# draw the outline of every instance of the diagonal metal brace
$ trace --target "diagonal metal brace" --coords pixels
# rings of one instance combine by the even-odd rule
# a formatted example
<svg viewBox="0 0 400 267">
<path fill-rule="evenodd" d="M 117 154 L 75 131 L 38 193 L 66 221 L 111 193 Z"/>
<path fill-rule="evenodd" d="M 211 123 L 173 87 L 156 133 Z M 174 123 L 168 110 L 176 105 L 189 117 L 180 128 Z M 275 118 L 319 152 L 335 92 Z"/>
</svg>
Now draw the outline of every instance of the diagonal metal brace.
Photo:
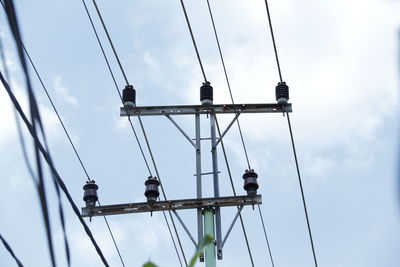
<svg viewBox="0 0 400 267">
<path fill-rule="evenodd" d="M 233 227 L 243 208 L 243 206 L 239 206 L 241 207 L 238 207 L 238 210 L 229 228 L 228 229 L 228 230 L 222 242 L 222 243 L 221 247 L 222 249 L 230 233 L 233 228 Z"/>
<path fill-rule="evenodd" d="M 233 120 L 230 123 L 222 134 L 219 138 L 218 140 L 213 147 L 212 150 L 215 150 L 217 146 L 221 141 L 222 139 L 229 130 L 233 124 L 238 118 L 240 114 L 241 113 L 237 113 Z"/>
<path fill-rule="evenodd" d="M 178 220 L 181 224 L 187 234 L 193 243 L 196 248 L 198 244 L 196 242 L 188 229 L 179 215 L 175 210 L 172 210 L 173 214 L 174 213 Z"/>
<path fill-rule="evenodd" d="M 195 149 L 196 147 L 196 145 L 186 133 L 175 121 L 175 120 L 172 119 L 170 115 L 166 115 L 166 116 L 174 125 L 182 134 L 192 145 Z"/>
</svg>

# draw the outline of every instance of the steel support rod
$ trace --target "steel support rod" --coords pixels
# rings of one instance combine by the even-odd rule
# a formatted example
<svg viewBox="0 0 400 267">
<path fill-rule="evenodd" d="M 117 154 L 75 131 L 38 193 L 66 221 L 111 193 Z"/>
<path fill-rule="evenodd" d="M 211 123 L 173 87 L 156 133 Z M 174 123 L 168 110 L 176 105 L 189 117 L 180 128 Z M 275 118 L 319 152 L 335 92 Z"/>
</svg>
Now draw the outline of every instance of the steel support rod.
<svg viewBox="0 0 400 267">
<path fill-rule="evenodd" d="M 180 223 L 191 240 L 195 246 L 196 248 L 197 246 L 197 244 L 190 232 L 177 212 L 174 210 L 171 211 L 173 212 Z"/>
<path fill-rule="evenodd" d="M 214 147 L 212 148 L 215 149 L 216 149 L 217 146 L 221 141 L 224 136 L 229 130 L 233 124 L 237 119 L 239 117 L 240 113 L 237 113 L 234 118 L 230 123 L 222 134 L 219 138 Z"/>
<path fill-rule="evenodd" d="M 204 218 L 204 234 L 207 235 L 211 236 L 213 240 L 215 240 L 214 227 L 214 211 L 211 209 L 205 209 L 203 210 Z M 216 267 L 216 260 L 215 245 L 209 245 L 205 250 L 205 257 L 206 267 Z"/>
<path fill-rule="evenodd" d="M 233 228 L 233 227 L 236 222 L 237 218 L 238 218 L 244 206 L 240 206 L 239 208 L 238 206 L 238 210 L 229 228 L 228 229 L 228 230 L 223 240 L 221 248 L 222 246 L 222 249 L 230 233 Z"/>
<path fill-rule="evenodd" d="M 220 208 L 216 206 L 215 211 L 216 229 L 216 233 L 217 253 L 218 259 L 222 259 L 222 250 L 221 243 L 222 245 L 221 223 L 221 217 Z M 212 157 L 213 177 L 214 193 L 214 197 L 218 198 L 220 196 L 219 189 L 218 165 L 218 163 L 217 150 L 213 149 L 211 153 L 212 153 Z M 215 114 L 210 114 L 210 118 L 211 138 L 211 148 L 215 147 L 217 141 L 216 140 L 216 133 Z"/>
<path fill-rule="evenodd" d="M 192 145 L 195 149 L 196 147 L 196 145 L 186 133 L 172 118 L 168 115 L 165 116 L 174 124 L 174 125 L 182 134 Z"/>
<path fill-rule="evenodd" d="M 197 198 L 202 198 L 202 180 L 201 159 L 201 136 L 200 119 L 200 115 L 196 113 L 195 118 L 195 126 L 196 148 L 196 182 L 197 194 Z M 203 223 L 202 212 L 201 208 L 197 208 L 197 214 L 198 236 L 198 243 L 199 245 L 203 237 Z M 204 260 L 204 255 L 202 252 L 200 256 L 200 261 L 203 262 Z"/>
</svg>

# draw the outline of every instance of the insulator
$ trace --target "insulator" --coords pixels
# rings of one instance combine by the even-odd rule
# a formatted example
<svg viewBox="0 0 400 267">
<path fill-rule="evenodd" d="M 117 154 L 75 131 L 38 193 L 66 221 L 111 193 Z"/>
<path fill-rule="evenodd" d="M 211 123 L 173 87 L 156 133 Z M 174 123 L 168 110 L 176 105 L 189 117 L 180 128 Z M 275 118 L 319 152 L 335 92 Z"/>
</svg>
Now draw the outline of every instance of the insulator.
<svg viewBox="0 0 400 267">
<path fill-rule="evenodd" d="M 246 170 L 243 176 L 244 181 L 244 185 L 243 188 L 248 192 L 246 193 L 250 196 L 254 196 L 257 194 L 257 190 L 259 187 L 258 183 L 257 182 L 258 175 L 254 171 L 253 169 L 249 169 L 251 170 Z"/>
<path fill-rule="evenodd" d="M 133 87 L 132 85 L 127 85 L 123 90 L 123 102 L 124 106 L 128 107 L 132 107 L 136 105 L 136 91 Z"/>
<path fill-rule="evenodd" d="M 144 195 L 147 197 L 147 202 L 152 203 L 156 202 L 158 197 L 159 197 L 159 192 L 158 188 L 160 184 L 159 180 L 155 177 L 149 176 L 145 183 L 145 187 L 146 186 Z"/>
<path fill-rule="evenodd" d="M 276 87 L 276 99 L 278 103 L 287 103 L 287 102 L 289 99 L 289 89 L 288 84 L 287 86 L 285 82 L 279 82 L 277 86 Z"/>
<path fill-rule="evenodd" d="M 98 199 L 97 193 L 98 187 L 95 183 L 94 179 L 90 181 L 86 182 L 87 183 L 83 186 L 84 194 L 83 200 L 86 202 L 86 207 L 95 207 L 96 203 L 96 202 Z"/>
<path fill-rule="evenodd" d="M 213 100 L 213 88 L 210 84 L 210 82 L 204 82 L 202 86 L 200 88 L 200 99 L 203 105 L 206 104 L 212 104 Z"/>
</svg>

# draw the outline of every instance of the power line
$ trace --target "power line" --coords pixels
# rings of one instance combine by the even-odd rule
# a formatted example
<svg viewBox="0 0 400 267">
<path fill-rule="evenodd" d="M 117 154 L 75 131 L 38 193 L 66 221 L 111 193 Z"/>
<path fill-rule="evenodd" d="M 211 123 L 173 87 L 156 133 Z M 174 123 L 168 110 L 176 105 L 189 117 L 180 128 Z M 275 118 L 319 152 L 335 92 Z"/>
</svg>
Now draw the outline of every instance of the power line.
<svg viewBox="0 0 400 267">
<path fill-rule="evenodd" d="M 21 42 L 22 48 L 27 56 L 29 61 L 35 72 L 35 73 L 39 80 L 50 102 L 67 137 L 84 172 L 88 180 L 91 181 L 89 175 L 73 142 L 63 122 L 53 101 L 34 63 L 31 57 L 23 43 Z M 28 160 L 23 137 L 21 133 L 20 124 L 17 117 L 17 123 L 20 140 L 23 148 L 23 154 L 28 166 L 29 171 L 33 174 Z M 120 259 L 123 266 L 125 267 L 125 265 L 110 226 L 105 216 L 103 216 L 104 219 L 111 237 Z M 60 205 L 60 215 L 63 226 L 65 229 L 65 225 L 62 211 L 62 207 Z M 69 249 L 67 249 L 67 257 L 70 266 L 69 253 Z M 2 50 L 1 52 L 2 56 L 4 62 L 5 62 L 5 58 Z M 64 238 L 66 241 L 66 234 L 64 229 Z M 6 74 L 8 77 L 8 70 Z M 58 188 L 56 185 L 56 191 Z M 65 246 L 68 246 L 67 242 Z"/>
<path fill-rule="evenodd" d="M 270 246 L 267 233 L 263 217 L 261 210 L 260 205 L 257 205 L 258 207 L 259 214 L 261 219 L 263 230 L 267 245 L 272 266 L 273 267 L 275 266 L 274 263 Z"/>
<path fill-rule="evenodd" d="M 98 15 L 101 21 L 103 28 L 106 33 L 109 42 L 112 47 L 114 55 L 118 62 L 121 71 L 125 79 L 126 84 L 129 85 L 129 83 L 124 70 L 109 33 L 102 17 L 100 10 L 97 5 L 95 1 L 93 0 L 93 3 L 96 9 Z M 142 131 L 146 141 L 147 147 L 149 151 L 153 164 L 155 170 L 159 180 L 161 181 L 154 158 L 148 140 L 147 135 L 140 117 L 138 117 L 139 122 L 141 126 Z M 98 42 L 101 48 L 103 55 L 106 60 L 110 73 L 112 73 L 110 66 L 102 45 L 97 33 L 96 27 L 95 27 L 85 3 L 84 0 L 82 0 L 86 10 L 86 12 L 91 22 L 92 27 L 94 31 Z M 174 228 L 175 233 L 180 247 L 180 249 L 186 265 L 187 263 L 184 251 L 180 241 L 179 235 L 176 228 L 174 220 L 171 213 L 169 211 L 169 215 Z M 132 123 L 130 117 L 128 117 L 130 124 L 142 153 L 142 155 L 146 163 L 146 165 L 151 176 L 152 175 L 142 148 L 138 139 Z M 170 228 L 170 226 L 168 221 L 164 213 L 164 218 L 166 223 L 173 242 L 174 247 L 181 265 L 182 267 L 182 263 Z M 113 79 L 116 87 L 122 102 L 122 100 L 119 90 L 114 78 Z M 161 187 L 165 200 L 167 199 L 161 182 Z M 113 77 L 115 76 L 112 74 Z"/>
<path fill-rule="evenodd" d="M 273 44 L 276 61 L 279 75 L 281 83 L 282 82 L 283 82 L 280 66 L 277 49 L 272 25 L 268 2 L 269 1 L 265 0 L 267 16 L 268 17 L 269 27 Z"/>
<path fill-rule="evenodd" d="M 224 157 L 225 163 L 227 168 L 228 174 L 230 181 L 232 189 L 234 196 L 236 196 L 236 192 L 231 172 L 230 167 L 226 153 L 225 147 L 222 138 L 221 140 L 221 145 Z M 245 228 L 243 219 L 241 214 L 240 212 L 239 217 L 246 244 L 249 256 L 252 266 L 254 267 L 254 263 L 253 258 L 248 239 L 246 230 Z M 220 129 L 217 118 L 216 121 L 216 123 L 218 132 L 221 139 L 221 133 Z"/>
<path fill-rule="evenodd" d="M 297 156 L 292 129 L 290 121 L 289 113 L 287 112 L 286 111 L 287 120 L 290 134 L 293 152 L 295 161 L 297 174 L 300 188 L 301 192 L 303 206 L 305 214 L 307 224 L 308 232 L 312 250 L 315 267 L 319 267 L 318 266 L 314 245 L 311 228 L 308 215 L 306 203 L 304 193 L 301 177 L 299 167 Z M 268 2 L 269 1 L 265 0 L 267 14 L 272 41 L 278 70 L 279 74 L 280 82 L 283 82 L 280 66 L 277 50 L 274 34 L 269 9 Z"/>
<path fill-rule="evenodd" d="M 14 252 L 8 243 L 3 237 L 0 233 L 0 239 L 7 250 L 14 259 L 19 267 L 23 267 L 23 265 L 16 255 L 15 254 Z"/>
<path fill-rule="evenodd" d="M 4 86 L 4 88 L 7 92 L 15 108 L 18 112 L 23 121 L 28 129 L 29 132 L 34 140 L 37 147 L 40 152 L 47 163 L 52 173 L 58 184 L 66 196 L 74 212 L 83 226 L 86 233 L 90 239 L 102 261 L 107 267 L 109 266 L 100 248 L 94 238 L 89 228 L 83 219 L 78 208 L 74 202 L 65 184 L 59 175 L 55 168 L 50 155 L 43 146 L 32 124 L 30 123 L 22 109 L 19 103 L 7 82 L 4 78 L 2 72 L 0 72 L 0 79 Z M 37 99 L 32 99 L 35 101 Z"/>
<path fill-rule="evenodd" d="M 225 63 L 222 52 L 222 48 L 221 48 L 219 39 L 215 24 L 213 15 L 209 1 L 210 0 L 207 0 L 207 3 L 210 16 L 212 23 L 213 28 L 219 52 L 219 53 L 223 68 L 225 77 L 227 84 L 230 96 L 233 105 L 235 103 L 234 100 L 227 71 L 225 64 Z M 247 163 L 249 170 L 251 169 L 250 163 L 245 143 L 240 124 L 239 119 L 239 117 L 236 121 L 238 127 L 241 140 L 245 155 Z"/>
<path fill-rule="evenodd" d="M 101 23 L 106 34 L 109 42 L 111 46 L 115 57 L 117 61 L 124 78 L 127 85 L 130 85 L 122 65 L 115 48 L 109 33 L 107 29 L 102 16 L 95 0 L 92 0 L 92 1 L 94 5 L 101 22 Z"/>
<path fill-rule="evenodd" d="M 29 173 L 35 184 L 38 182 L 35 178 L 34 172 L 32 167 L 29 161 L 29 156 L 28 158 L 27 151 L 25 141 L 23 136 L 19 119 L 17 112 L 17 111 L 13 110 L 14 116 L 17 126 L 17 130 L 22 150 L 24 160 L 26 164 Z M 6 57 L 4 53 L 4 49 L 1 37 L 0 38 L 0 52 L 3 65 L 3 69 L 5 73 L 5 77 L 7 81 L 11 82 L 10 74 L 9 73 L 6 62 L 7 62 Z M 5 11 L 5 9 L 4 2 L 1 0 L 0 1 Z"/>
<path fill-rule="evenodd" d="M 318 266 L 317 261 L 312 234 L 311 228 L 308 215 L 307 209 L 304 192 L 300 173 L 298 161 L 297 156 L 292 129 L 289 116 L 289 113 L 286 113 L 288 125 L 290 133 L 292 147 L 295 161 L 298 179 L 301 192 L 302 199 L 304 211 L 305 213 L 308 231 L 312 250 L 314 262 L 316 267 Z"/>
<path fill-rule="evenodd" d="M 44 83 L 33 61 L 28 52 L 23 44 L 21 44 L 34 70 L 45 92 L 60 123 L 67 137 L 70 144 L 73 149 L 76 156 L 89 182 L 90 181 L 91 181 L 90 177 L 84 164 L 83 163 L 81 158 L 78 152 L 62 119 Z M 125 266 L 124 262 L 122 258 L 121 254 L 115 239 L 110 226 L 106 217 L 104 215 L 103 217 L 104 219 L 109 232 L 120 259 L 121 262 L 123 266 Z"/>
<path fill-rule="evenodd" d="M 37 104 L 32 88 L 30 77 L 28 71 L 28 69 L 21 45 L 22 41 L 17 18 L 14 5 L 12 0 L 6 0 L 5 3 L 2 3 L 7 15 L 8 22 L 16 44 L 21 66 L 23 70 L 29 98 L 30 118 L 31 116 L 33 134 L 37 136 L 37 125 L 39 126 L 39 130 L 41 133 L 46 146 L 48 147 L 45 134 Z M 50 254 L 50 258 L 52 266 L 56 267 L 55 253 L 53 244 L 47 200 L 45 190 L 44 177 L 38 145 L 38 141 L 34 141 L 34 151 L 36 163 L 37 176 L 38 178 L 37 188 L 40 201 L 43 218 L 45 224 L 47 241 Z M 58 200 L 60 214 L 60 218 L 63 232 L 68 266 L 70 266 L 69 248 L 66 234 L 64 218 L 61 199 L 58 186 L 54 183 L 56 189 Z M 3 76 L 1 80 L 4 80 Z"/>
<path fill-rule="evenodd" d="M 99 44 L 103 57 L 105 60 L 108 69 L 114 84 L 117 92 L 122 103 L 122 96 L 119 90 L 114 74 L 112 70 L 107 56 L 106 56 L 104 48 L 100 40 L 98 33 L 86 4 L 84 0 L 82 0 L 83 6 L 84 4 L 85 11 L 87 15 L 95 35 L 98 44 Z M 129 122 L 137 143 L 141 152 L 142 156 L 150 176 L 152 176 L 152 172 L 151 171 L 145 155 L 142 147 L 139 140 L 136 132 L 131 121 L 130 117 L 128 117 Z"/>
<path fill-rule="evenodd" d="M 226 67 L 217 31 L 212 11 L 211 6 L 208 0 L 207 3 L 210 16 L 219 53 L 222 64 L 227 85 L 231 99 L 233 105 L 234 104 L 234 100 Z M 264 232 L 269 255 L 271 262 L 272 266 L 274 267 L 274 263 L 270 247 L 269 242 L 264 223 L 260 206 L 258 204 L 259 214 L 261 219 Z M 244 152 L 247 162 L 249 170 L 251 169 L 250 163 L 244 139 L 239 120 L 239 118 L 236 120 Z M 228 171 L 235 196 L 236 194 L 234 188 L 234 186 L 230 172 L 228 167 Z M 223 150 L 226 163 L 229 167 L 224 147 L 223 143 L 221 141 Z M 248 249 L 252 263 L 253 261 L 251 255 L 250 248 L 247 241 L 246 233 L 244 232 L 246 238 Z M 241 217 L 240 217 L 242 225 L 243 231 L 244 231 L 244 227 L 243 222 Z M 219 128 L 218 126 L 218 131 L 220 131 Z"/>
<path fill-rule="evenodd" d="M 199 53 L 197 46 L 192 29 L 190 23 L 185 6 L 183 0 L 180 0 L 181 4 L 184 14 L 186 21 L 191 37 L 193 44 L 201 70 L 204 80 L 204 82 L 207 82 L 206 74 L 205 73 L 201 59 Z"/>
</svg>

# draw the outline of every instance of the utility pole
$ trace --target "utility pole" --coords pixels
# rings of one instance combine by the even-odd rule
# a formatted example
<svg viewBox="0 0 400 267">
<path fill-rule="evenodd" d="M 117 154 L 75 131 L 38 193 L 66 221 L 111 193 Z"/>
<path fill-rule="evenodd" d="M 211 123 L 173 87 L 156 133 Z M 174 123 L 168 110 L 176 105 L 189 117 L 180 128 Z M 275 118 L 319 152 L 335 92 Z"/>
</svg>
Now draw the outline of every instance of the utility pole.
<svg viewBox="0 0 400 267">
<path fill-rule="evenodd" d="M 200 95 L 201 105 L 144 106 L 136 107 L 136 93 L 132 86 L 127 86 L 123 92 L 124 107 L 120 109 L 120 116 L 165 116 L 170 121 L 195 149 L 196 171 L 196 198 L 190 199 L 157 201 L 159 194 L 158 190 L 159 182 L 156 177 L 150 177 L 146 182 L 146 192 L 147 202 L 96 206 L 97 196 L 97 185 L 91 182 L 84 186 L 86 207 L 82 208 L 82 217 L 104 216 L 120 214 L 165 211 L 172 211 L 195 246 L 198 246 L 205 235 L 210 235 L 214 241 L 215 246 L 208 246 L 205 250 L 205 254 L 200 254 L 200 261 L 205 261 L 206 267 L 216 267 L 216 259 L 223 260 L 223 247 L 244 206 L 262 204 L 261 195 L 257 195 L 257 174 L 252 170 L 247 170 L 243 176 L 244 182 L 244 188 L 248 195 L 220 197 L 217 147 L 223 138 L 241 114 L 252 113 L 283 113 L 292 111 L 292 107 L 288 101 L 288 87 L 283 88 L 279 83 L 277 87 L 277 97 L 278 103 L 268 104 L 213 104 L 213 89 L 209 82 L 204 82 L 200 89 Z M 197 226 L 198 232 L 197 243 L 177 212 L 183 209 L 197 209 Z M 194 115 L 195 121 L 195 143 L 189 136 L 178 124 L 172 116 Z M 202 140 L 211 140 L 212 173 L 202 172 L 201 145 Z M 221 215 L 220 208 L 225 207 L 235 207 L 239 208 L 222 240 Z M 233 119 L 219 137 L 216 136 L 216 114 L 236 114 Z M 202 191 L 202 176 L 213 174 L 213 184 L 214 198 L 203 198 Z M 210 122 L 210 138 L 201 138 L 201 115 L 206 115 Z"/>
</svg>

